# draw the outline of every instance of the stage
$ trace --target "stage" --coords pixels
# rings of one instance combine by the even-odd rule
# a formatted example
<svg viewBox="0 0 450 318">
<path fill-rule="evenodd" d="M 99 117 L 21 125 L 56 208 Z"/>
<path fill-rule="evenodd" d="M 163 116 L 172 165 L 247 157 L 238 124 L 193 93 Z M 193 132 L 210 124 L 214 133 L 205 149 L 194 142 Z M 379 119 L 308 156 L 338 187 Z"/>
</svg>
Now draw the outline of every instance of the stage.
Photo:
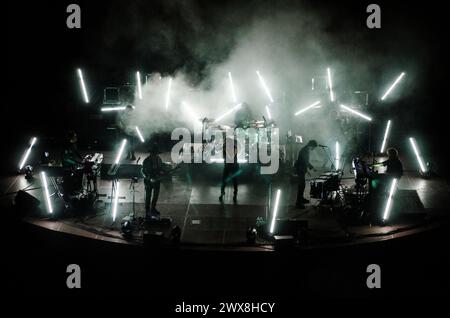
<svg viewBox="0 0 450 318">
<path fill-rule="evenodd" d="M 450 185 L 438 177 L 423 178 L 413 169 L 414 163 L 405 159 L 405 175 L 400 179 L 395 197 L 395 208 L 388 224 L 383 224 L 370 220 L 359 220 L 357 216 L 348 217 L 343 210 L 331 204 L 322 204 L 315 198 L 303 209 L 295 208 L 297 185 L 295 176 L 286 167 L 276 175 L 270 177 L 258 175 L 250 165 L 240 164 L 246 173 L 241 177 L 237 202 L 233 203 L 231 185 L 226 188 L 223 204 L 219 203 L 221 176 L 223 164 L 184 164 L 167 180 L 163 181 L 157 206 L 162 218 L 171 218 L 171 225 L 143 225 L 145 192 L 142 178 L 135 186 L 135 216 L 139 225 L 130 237 L 125 238 L 121 230 L 123 218 L 133 213 L 133 195 L 130 178 L 124 177 L 119 178 L 119 197 L 116 220 L 112 219 L 111 181 L 106 174 L 98 177 L 98 198 L 92 208 L 79 208 L 61 212 L 62 204 L 55 199 L 55 212 L 51 215 L 46 211 L 41 180 L 37 171 L 33 180 L 26 180 L 23 174 L 1 178 L 1 204 L 5 209 L 11 206 L 17 191 L 23 190 L 40 201 L 39 207 L 34 211 L 21 216 L 22 221 L 44 230 L 56 231 L 71 236 L 127 245 L 144 246 L 144 233 L 158 233 L 169 241 L 170 231 L 175 225 L 181 229 L 180 243 L 176 247 L 191 249 L 258 251 L 264 252 L 275 251 L 271 240 L 259 239 L 253 244 L 247 242 L 247 230 L 255 226 L 258 220 L 270 220 L 271 214 L 269 206 L 275 189 L 282 189 L 282 195 L 277 219 L 307 221 L 307 238 L 297 245 L 295 249 L 305 249 L 363 244 L 395 239 L 434 229 L 448 223 L 450 215 Z M 124 161 L 121 169 L 125 171 L 138 171 L 145 154 L 137 153 L 138 161 Z M 347 167 L 342 178 L 342 186 L 350 188 L 354 185 L 353 172 Z M 114 153 L 104 152 L 104 163 L 106 167 L 111 163 Z M 313 180 L 327 169 L 317 169 L 307 178 Z M 160 154 L 164 162 L 170 162 L 170 153 Z M 321 162 L 312 160 L 312 164 L 317 167 L 323 166 Z M 162 243 L 161 246 L 174 247 L 171 243 Z M 305 193 L 310 193 L 309 181 Z"/>
</svg>

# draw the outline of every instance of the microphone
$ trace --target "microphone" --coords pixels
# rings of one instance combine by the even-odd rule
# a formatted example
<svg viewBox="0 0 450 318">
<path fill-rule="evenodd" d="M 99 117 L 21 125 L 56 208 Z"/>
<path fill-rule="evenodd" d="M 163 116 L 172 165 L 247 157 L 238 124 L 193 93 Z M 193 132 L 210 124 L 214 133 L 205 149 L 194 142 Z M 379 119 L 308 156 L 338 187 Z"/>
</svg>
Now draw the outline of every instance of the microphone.
<svg viewBox="0 0 450 318">
<path fill-rule="evenodd" d="M 136 162 L 136 164 L 138 164 L 141 158 L 142 157 L 139 157 Z"/>
<path fill-rule="evenodd" d="M 327 148 L 329 147 L 325 145 L 318 144 L 318 147 Z"/>
</svg>

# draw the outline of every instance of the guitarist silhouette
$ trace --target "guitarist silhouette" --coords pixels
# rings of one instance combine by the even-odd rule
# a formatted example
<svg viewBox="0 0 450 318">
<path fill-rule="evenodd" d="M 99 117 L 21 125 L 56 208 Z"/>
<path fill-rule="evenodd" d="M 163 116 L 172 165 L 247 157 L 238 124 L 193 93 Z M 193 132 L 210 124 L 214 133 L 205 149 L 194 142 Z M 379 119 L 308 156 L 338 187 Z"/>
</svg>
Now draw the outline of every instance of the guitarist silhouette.
<svg viewBox="0 0 450 318">
<path fill-rule="evenodd" d="M 151 218 L 152 216 L 158 218 L 160 214 L 156 209 L 156 205 L 158 200 L 160 189 L 161 182 L 160 179 L 164 175 L 163 164 L 161 159 L 158 155 L 158 149 L 157 145 L 153 145 L 150 150 L 150 154 L 143 162 L 142 173 L 144 177 L 145 191 L 145 204 L 146 218 Z"/>
</svg>

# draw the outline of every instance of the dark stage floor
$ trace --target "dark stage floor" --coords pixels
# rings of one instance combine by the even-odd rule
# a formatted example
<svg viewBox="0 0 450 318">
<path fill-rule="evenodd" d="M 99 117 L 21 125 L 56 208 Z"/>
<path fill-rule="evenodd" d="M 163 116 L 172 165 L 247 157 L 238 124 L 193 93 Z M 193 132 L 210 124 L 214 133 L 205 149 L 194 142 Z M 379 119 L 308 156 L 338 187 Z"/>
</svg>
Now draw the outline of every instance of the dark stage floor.
<svg viewBox="0 0 450 318">
<path fill-rule="evenodd" d="M 303 246 L 308 248 L 348 244 L 357 244 L 391 239 L 432 229 L 448 221 L 450 214 L 450 187 L 448 182 L 437 177 L 424 178 L 412 169 L 412 165 L 405 161 L 405 175 L 401 178 L 395 198 L 395 204 L 389 224 L 385 226 L 372 222 L 344 222 L 342 214 L 329 205 L 319 204 L 318 200 L 312 199 L 305 209 L 294 208 L 297 187 L 294 179 L 288 172 L 271 179 L 258 176 L 252 177 L 251 171 L 241 178 L 237 204 L 232 202 L 232 186 L 227 187 L 223 204 L 219 203 L 221 172 L 221 165 L 217 164 L 191 169 L 185 167 L 177 171 L 170 180 L 163 182 L 157 207 L 162 216 L 172 218 L 172 225 L 178 225 L 182 231 L 181 240 L 182 246 L 201 246 L 209 248 L 245 248 L 264 251 L 273 250 L 273 246 L 263 241 L 257 241 L 256 246 L 246 246 L 246 231 L 249 226 L 254 226 L 258 217 L 265 219 L 270 215 L 268 209 L 270 180 L 273 189 L 282 188 L 282 195 L 279 213 L 279 219 L 292 219 L 308 221 L 308 243 Z M 2 194 L 1 203 L 3 207 L 10 205 L 17 190 L 23 189 L 41 201 L 40 213 L 23 217 L 25 221 L 43 228 L 93 239 L 128 244 L 142 244 L 144 230 L 157 231 L 158 228 L 141 227 L 135 231 L 132 239 L 124 239 L 120 231 L 122 218 L 132 213 L 133 205 L 133 195 L 131 191 L 129 178 L 120 179 L 119 190 L 120 197 L 116 219 L 113 223 L 110 199 L 111 181 L 99 178 L 98 184 L 99 200 L 95 203 L 95 211 L 80 211 L 59 216 L 52 220 L 45 211 L 44 197 L 38 176 L 33 180 L 26 180 L 23 175 L 3 177 L 0 182 Z M 144 185 L 141 179 L 135 188 L 135 211 L 138 218 L 144 216 Z M 347 168 L 341 184 L 351 187 L 354 183 L 350 170 Z M 105 152 L 104 165 L 111 163 L 113 154 Z M 318 167 L 323 166 L 319 158 L 312 159 L 312 164 Z M 324 171 L 319 169 L 308 178 L 314 178 Z M 162 154 L 163 161 L 170 161 L 170 154 Z M 310 191 L 307 181 L 306 194 Z M 125 162 L 128 167 L 134 162 Z M 136 157 L 144 157 L 143 153 Z"/>
</svg>

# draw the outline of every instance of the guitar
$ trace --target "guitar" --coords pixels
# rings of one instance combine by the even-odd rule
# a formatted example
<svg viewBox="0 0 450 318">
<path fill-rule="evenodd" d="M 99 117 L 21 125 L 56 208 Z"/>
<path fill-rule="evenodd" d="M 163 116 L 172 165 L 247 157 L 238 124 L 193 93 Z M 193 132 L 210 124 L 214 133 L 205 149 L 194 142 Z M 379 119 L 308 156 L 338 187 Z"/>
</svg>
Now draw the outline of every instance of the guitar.
<svg viewBox="0 0 450 318">
<path fill-rule="evenodd" d="M 173 168 L 168 169 L 163 167 L 163 168 L 158 176 L 146 177 L 144 175 L 144 184 L 153 184 L 171 176 L 171 175 L 182 166 L 179 165 L 177 165 Z M 165 166 L 170 166 L 166 164 L 165 164 Z"/>
</svg>

